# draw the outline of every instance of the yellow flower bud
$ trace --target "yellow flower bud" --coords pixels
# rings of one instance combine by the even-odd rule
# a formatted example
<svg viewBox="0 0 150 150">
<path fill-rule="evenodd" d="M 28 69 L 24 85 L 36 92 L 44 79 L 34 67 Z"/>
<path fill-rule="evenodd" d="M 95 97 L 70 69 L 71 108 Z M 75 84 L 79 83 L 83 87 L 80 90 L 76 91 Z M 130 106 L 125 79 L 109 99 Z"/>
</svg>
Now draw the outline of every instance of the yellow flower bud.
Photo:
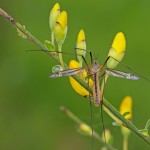
<svg viewBox="0 0 150 150">
<path fill-rule="evenodd" d="M 133 119 L 132 118 L 132 98 L 130 96 L 126 96 L 122 101 L 120 107 L 120 112 L 122 115 L 127 112 L 128 112 L 130 113 L 125 116 L 125 118 L 129 120 Z"/>
<path fill-rule="evenodd" d="M 58 44 L 62 45 L 66 37 L 67 31 L 67 13 L 68 12 L 64 11 L 60 13 L 59 17 L 58 17 L 54 26 L 54 32 L 56 40 Z"/>
<path fill-rule="evenodd" d="M 115 37 L 111 48 L 109 52 L 108 56 L 110 56 L 109 60 L 107 62 L 107 67 L 113 69 L 114 69 L 123 58 L 125 53 L 126 47 L 126 42 L 124 34 L 122 32 L 118 32 L 120 33 L 117 33 Z"/>
<path fill-rule="evenodd" d="M 54 30 L 54 26 L 58 17 L 60 14 L 60 8 L 59 3 L 56 3 L 53 7 L 50 13 L 49 22 L 50 27 L 52 31 Z"/>
<path fill-rule="evenodd" d="M 83 29 L 82 28 L 78 34 L 77 40 L 77 44 L 83 41 L 85 41 L 85 34 Z"/>
<path fill-rule="evenodd" d="M 79 129 L 84 133 L 91 136 L 92 134 L 92 129 L 87 125 L 83 123 L 79 125 Z"/>
<path fill-rule="evenodd" d="M 76 51 L 78 60 L 80 64 L 81 67 L 82 65 L 83 60 L 82 56 L 85 57 L 86 51 L 86 45 L 85 38 L 85 34 L 83 29 L 82 28 L 78 34 L 76 45 L 76 49 L 77 47 Z"/>
<path fill-rule="evenodd" d="M 113 138 L 109 129 L 105 129 L 105 132 L 103 131 L 102 135 L 102 139 L 105 143 L 105 140 L 106 140 L 107 145 L 108 144 L 112 144 L 113 142 Z M 105 136 L 104 138 L 104 133 L 105 135 Z M 107 139 L 103 139 L 105 138 L 106 138 Z"/>
<path fill-rule="evenodd" d="M 74 79 L 70 76 L 69 78 L 71 85 L 75 91 L 79 94 L 83 96 L 89 96 L 89 91 L 88 91 L 83 87 Z M 80 64 L 76 61 L 75 60 L 71 60 L 69 64 L 69 68 L 71 69 L 76 68 L 80 68 Z M 87 73 L 88 72 L 84 71 L 78 74 L 77 75 L 82 79 L 86 82 L 87 82 L 88 83 L 87 79 L 86 81 L 85 80 L 86 76 L 87 78 Z M 89 86 L 92 87 L 93 83 L 94 82 L 90 79 L 89 78 Z"/>
<path fill-rule="evenodd" d="M 118 34 L 116 35 L 112 45 L 112 47 L 117 53 L 121 53 L 125 51 L 126 47 L 126 42 L 124 34 L 122 32 L 118 32 L 120 33 L 116 33 Z"/>
<path fill-rule="evenodd" d="M 122 101 L 120 107 L 120 112 L 123 116 L 126 112 L 129 112 L 129 114 L 125 115 L 125 117 L 127 120 L 131 120 L 132 118 L 132 98 L 130 96 L 126 96 Z M 127 128 L 123 126 L 121 126 L 121 131 L 124 137 L 128 137 L 131 131 Z"/>
</svg>

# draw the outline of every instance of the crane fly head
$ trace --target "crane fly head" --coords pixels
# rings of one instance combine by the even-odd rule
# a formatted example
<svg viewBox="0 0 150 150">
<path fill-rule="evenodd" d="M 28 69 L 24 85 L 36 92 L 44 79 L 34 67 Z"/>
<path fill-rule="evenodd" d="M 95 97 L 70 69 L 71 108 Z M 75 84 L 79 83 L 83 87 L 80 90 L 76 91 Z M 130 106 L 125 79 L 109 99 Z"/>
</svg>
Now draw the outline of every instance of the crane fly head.
<svg viewBox="0 0 150 150">
<path fill-rule="evenodd" d="M 93 73 L 98 71 L 100 66 L 97 60 L 94 60 L 93 64 L 92 65 L 92 71 Z"/>
</svg>

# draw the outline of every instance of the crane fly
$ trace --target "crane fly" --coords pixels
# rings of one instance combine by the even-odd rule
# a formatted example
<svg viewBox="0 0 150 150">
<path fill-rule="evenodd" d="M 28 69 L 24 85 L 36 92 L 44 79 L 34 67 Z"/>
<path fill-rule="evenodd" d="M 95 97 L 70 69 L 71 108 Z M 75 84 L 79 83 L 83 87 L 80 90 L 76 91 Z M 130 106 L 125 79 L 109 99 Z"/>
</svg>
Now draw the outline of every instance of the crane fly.
<svg viewBox="0 0 150 150">
<path fill-rule="evenodd" d="M 56 72 L 48 76 L 51 78 L 58 78 L 64 76 L 70 76 L 75 75 L 82 72 L 87 69 L 90 76 L 93 82 L 92 90 L 92 94 L 94 105 L 97 107 L 101 106 L 100 112 L 101 114 L 101 119 L 103 127 L 105 143 L 106 144 L 105 128 L 104 125 L 103 117 L 102 113 L 103 95 L 103 91 L 101 91 L 99 82 L 99 78 L 105 76 L 106 73 L 112 76 L 128 79 L 134 80 L 138 80 L 139 78 L 139 77 L 133 74 L 116 70 L 108 68 L 104 68 L 107 62 L 110 57 L 110 55 L 105 61 L 103 65 L 100 65 L 98 61 L 96 60 L 92 61 L 92 56 L 91 59 L 92 65 L 90 66 L 88 66 L 86 61 L 84 57 L 82 57 L 85 62 L 87 66 L 78 68 L 68 69 Z M 92 137 L 92 148 L 93 146 L 93 135 L 92 118 L 92 114 L 91 115 L 91 119 Z M 92 104 L 90 100 L 91 112 L 92 112 Z M 104 79 L 104 86 L 105 84 L 105 77 Z M 90 91 L 89 93 L 89 98 L 90 96 Z M 100 74 L 103 73 L 102 75 Z M 104 70 L 104 74 L 103 72 Z M 103 89 L 104 91 L 104 88 Z"/>
<path fill-rule="evenodd" d="M 122 78 L 133 80 L 138 80 L 139 78 L 138 76 L 130 73 L 120 71 L 108 68 L 104 68 L 106 63 L 110 57 L 108 57 L 103 65 L 100 65 L 98 61 L 96 60 L 94 60 L 91 66 L 87 66 L 78 68 L 68 69 L 56 72 L 48 76 L 51 78 L 58 78 L 64 76 L 70 76 L 75 75 L 79 73 L 81 73 L 85 70 L 88 69 L 89 74 L 93 81 L 93 85 L 92 89 L 93 95 L 93 100 L 96 107 L 99 107 L 101 103 L 102 100 L 100 98 L 100 91 L 101 93 L 100 89 L 99 80 L 100 77 L 105 75 L 105 73 L 109 74 L 109 75 L 117 77 Z M 104 70 L 104 74 L 100 76 L 100 75 Z"/>
<path fill-rule="evenodd" d="M 98 61 L 96 60 L 93 61 L 91 52 L 89 51 L 92 65 L 88 66 L 88 65 L 84 57 L 82 56 L 83 59 L 86 65 L 85 67 L 74 68 L 72 69 L 67 69 L 59 71 L 54 72 L 54 73 L 48 76 L 51 78 L 59 78 L 65 76 L 72 76 L 81 73 L 87 69 L 88 71 L 88 76 L 90 76 L 93 82 L 92 90 L 92 94 L 94 105 L 97 107 L 101 106 L 100 113 L 101 113 L 101 117 L 103 126 L 104 134 L 105 143 L 106 143 L 105 130 L 103 118 L 102 112 L 103 96 L 103 91 L 101 91 L 100 87 L 99 78 L 105 76 L 106 72 L 109 75 L 116 77 L 128 79 L 133 80 L 138 80 L 139 78 L 139 76 L 129 73 L 116 70 L 105 67 L 106 64 L 110 57 L 110 56 L 106 59 L 103 65 L 100 65 Z M 93 146 L 93 135 L 92 118 L 92 112 L 91 114 L 91 119 L 92 137 L 92 148 Z M 91 113 L 92 111 L 92 104 L 90 99 Z M 61 52 L 55 51 L 57 52 L 55 53 L 63 53 Z M 90 97 L 90 91 L 88 96 Z M 129 67 L 127 68 L 130 70 L 131 70 Z M 48 51 L 43 51 L 46 52 L 50 52 Z M 105 79 L 104 77 L 104 81 L 105 83 Z M 115 59 L 114 59 L 114 60 L 118 61 Z M 101 89 L 104 90 L 104 89 L 105 88 Z M 83 50 L 85 49 L 80 49 Z"/>
</svg>

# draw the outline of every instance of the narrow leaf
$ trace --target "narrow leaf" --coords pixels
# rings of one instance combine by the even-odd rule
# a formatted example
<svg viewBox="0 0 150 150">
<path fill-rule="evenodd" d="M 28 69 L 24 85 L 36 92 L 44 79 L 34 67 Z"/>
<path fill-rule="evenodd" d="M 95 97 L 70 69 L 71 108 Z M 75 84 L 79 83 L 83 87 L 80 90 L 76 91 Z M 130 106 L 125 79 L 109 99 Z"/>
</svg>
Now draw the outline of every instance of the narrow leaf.
<svg viewBox="0 0 150 150">
<path fill-rule="evenodd" d="M 51 41 L 45 40 L 44 44 L 50 51 L 54 51 L 55 50 L 55 46 L 50 42 Z"/>
</svg>

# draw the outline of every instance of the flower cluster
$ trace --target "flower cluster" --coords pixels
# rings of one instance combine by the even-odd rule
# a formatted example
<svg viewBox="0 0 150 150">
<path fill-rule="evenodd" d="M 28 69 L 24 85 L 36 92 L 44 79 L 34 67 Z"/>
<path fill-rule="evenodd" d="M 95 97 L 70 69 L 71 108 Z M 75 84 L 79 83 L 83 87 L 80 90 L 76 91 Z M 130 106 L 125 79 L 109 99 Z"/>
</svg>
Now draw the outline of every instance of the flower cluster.
<svg viewBox="0 0 150 150">
<path fill-rule="evenodd" d="M 52 9 L 50 13 L 49 22 L 50 27 L 51 31 L 51 42 L 48 43 L 51 43 L 52 47 L 56 47 L 53 45 L 55 44 L 55 40 L 56 40 L 58 47 L 58 51 L 59 51 L 58 55 L 59 57 L 60 63 L 63 69 L 65 68 L 63 61 L 62 54 L 62 46 L 65 40 L 67 32 L 67 13 L 66 11 L 62 11 L 61 13 L 60 8 L 60 6 L 57 2 Z"/>
<path fill-rule="evenodd" d="M 56 3 L 52 9 L 50 13 L 50 17 L 49 22 L 52 35 L 51 42 L 54 46 L 55 38 L 58 45 L 58 54 L 60 61 L 61 66 L 57 65 L 58 66 L 53 67 L 53 72 L 57 71 L 61 71 L 65 69 L 63 62 L 61 53 L 61 49 L 66 37 L 67 31 L 67 12 L 65 11 L 60 12 L 60 7 L 58 3 Z M 115 37 L 113 41 L 107 57 L 108 58 L 105 64 L 107 68 L 112 69 L 116 68 L 119 63 L 123 58 L 125 54 L 126 46 L 126 40 L 124 35 L 122 32 L 118 32 Z M 77 60 L 71 60 L 69 63 L 69 69 L 81 68 L 85 59 L 84 59 L 87 51 L 86 48 L 86 44 L 85 33 L 83 29 L 81 29 L 78 34 L 76 44 L 76 49 L 75 47 L 76 52 L 76 56 Z M 123 99 L 123 100 L 120 106 L 120 114 L 122 114 L 127 120 L 131 121 L 132 117 L 132 99 L 129 95 Z M 83 87 L 80 83 L 76 81 L 73 77 L 69 76 L 69 80 L 72 87 L 77 93 L 85 97 L 93 96 L 92 95 L 88 90 Z M 90 73 L 87 65 L 81 72 L 76 75 L 82 80 L 88 84 L 89 88 L 92 88 L 94 83 L 93 79 L 91 75 L 91 70 Z M 92 130 L 88 125 L 84 124 L 80 124 L 79 129 L 83 132 L 87 133 L 88 135 L 92 135 Z M 122 123 L 121 121 L 117 123 L 122 126 L 121 127 L 121 131 L 123 135 L 123 136 L 126 140 L 130 133 L 130 130 L 126 128 Z M 105 135 L 109 142 L 110 144 L 112 141 L 112 137 L 109 130 L 105 130 Z M 103 109 L 115 120 L 114 118 L 115 118 L 114 114 L 110 112 L 107 108 Z M 102 84 L 101 92 L 103 92 L 104 84 L 106 84 L 105 80 Z M 108 78 L 108 74 L 106 74 L 106 78 Z"/>
<path fill-rule="evenodd" d="M 67 13 L 66 11 L 62 11 L 61 13 L 60 8 L 60 6 L 57 2 L 52 9 L 50 13 L 50 17 L 49 22 L 52 33 L 54 33 L 56 40 L 58 45 L 62 45 L 66 37 L 67 31 Z"/>
</svg>

